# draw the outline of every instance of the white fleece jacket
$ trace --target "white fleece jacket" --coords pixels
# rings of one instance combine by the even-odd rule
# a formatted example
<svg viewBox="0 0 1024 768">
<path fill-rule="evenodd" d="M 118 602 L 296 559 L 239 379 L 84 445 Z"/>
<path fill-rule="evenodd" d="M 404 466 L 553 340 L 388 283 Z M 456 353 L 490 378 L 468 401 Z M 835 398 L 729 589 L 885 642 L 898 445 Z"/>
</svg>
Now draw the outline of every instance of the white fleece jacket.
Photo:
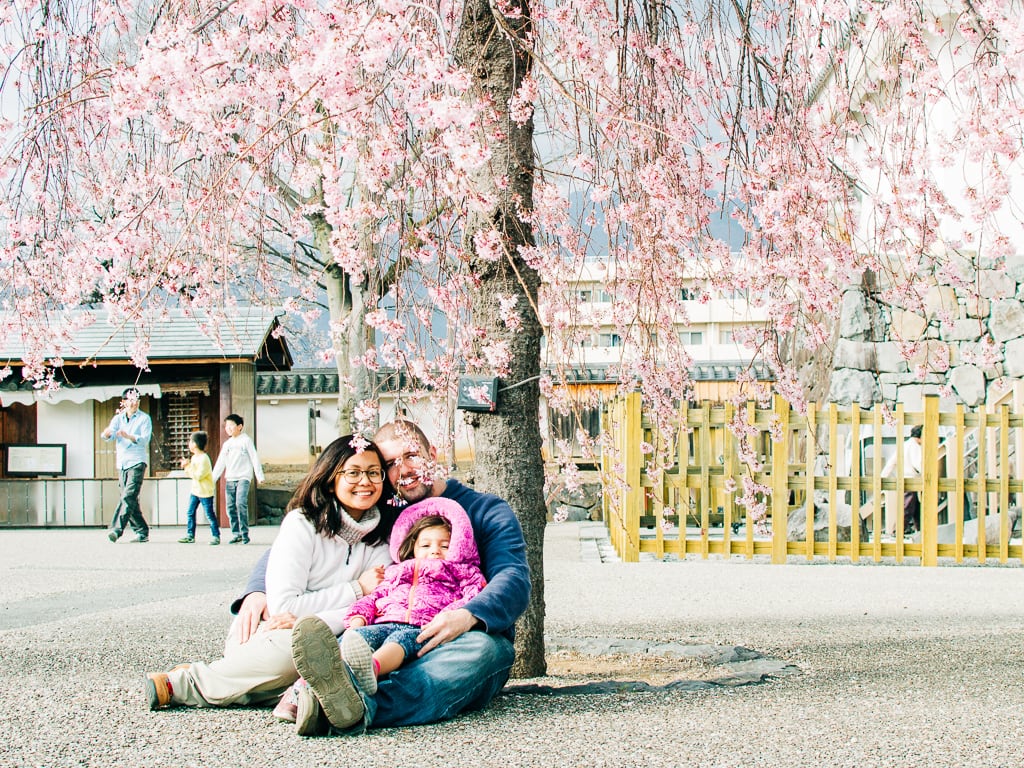
<svg viewBox="0 0 1024 768">
<path fill-rule="evenodd" d="M 342 537 L 327 538 L 317 533 L 312 524 L 300 510 L 293 510 L 285 516 L 270 553 L 266 573 L 266 591 L 270 615 L 289 611 L 298 618 L 316 613 L 328 623 L 337 635 L 342 631 L 348 607 L 363 594 L 356 581 L 363 572 L 378 565 L 392 564 L 387 542 L 370 547 L 360 541 L 351 546 Z"/>
</svg>

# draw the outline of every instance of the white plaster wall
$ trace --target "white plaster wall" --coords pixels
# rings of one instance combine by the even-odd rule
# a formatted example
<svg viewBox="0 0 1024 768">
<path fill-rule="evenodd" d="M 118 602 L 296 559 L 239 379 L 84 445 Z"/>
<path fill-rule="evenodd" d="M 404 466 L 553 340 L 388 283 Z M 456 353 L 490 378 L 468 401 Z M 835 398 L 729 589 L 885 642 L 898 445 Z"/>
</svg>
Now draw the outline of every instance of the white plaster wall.
<svg viewBox="0 0 1024 768">
<path fill-rule="evenodd" d="M 37 405 L 37 440 L 38 444 L 57 443 L 67 444 L 67 478 L 93 478 L 95 469 L 93 447 L 96 430 L 93 414 L 94 402 L 90 401 L 80 404 L 69 401 L 53 404 L 40 401 Z"/>
<path fill-rule="evenodd" d="M 309 398 L 304 396 L 293 398 L 260 396 L 257 401 L 258 410 L 256 444 L 261 461 L 266 465 L 311 464 L 314 458 L 309 454 L 308 431 Z M 455 412 L 452 426 L 456 435 L 454 450 L 444 444 L 442 436 L 448 433 L 449 412 L 428 401 L 418 403 L 404 405 L 408 418 L 418 424 L 446 460 L 448 452 L 453 452 L 456 462 L 469 460 L 473 451 L 470 430 L 465 424 L 461 412 Z M 332 396 L 316 401 L 320 414 L 316 423 L 316 442 L 322 448 L 338 437 L 336 400 Z M 395 401 L 390 397 L 382 400 L 380 418 L 381 423 L 395 419 Z"/>
<path fill-rule="evenodd" d="M 263 464 L 310 464 L 312 459 L 309 452 L 308 431 L 308 398 L 295 399 L 277 398 L 261 398 L 257 398 L 257 428 L 255 438 L 257 451 Z M 318 406 L 322 412 L 317 424 L 318 440 L 326 419 L 336 419 L 336 406 L 330 414 L 330 407 L 321 402 Z"/>
</svg>

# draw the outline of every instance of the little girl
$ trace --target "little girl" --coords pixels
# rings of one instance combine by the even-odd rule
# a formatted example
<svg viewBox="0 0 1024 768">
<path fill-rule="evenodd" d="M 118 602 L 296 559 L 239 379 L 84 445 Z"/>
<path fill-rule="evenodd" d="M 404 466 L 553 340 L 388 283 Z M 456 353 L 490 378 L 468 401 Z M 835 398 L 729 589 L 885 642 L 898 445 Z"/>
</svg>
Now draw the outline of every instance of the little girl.
<svg viewBox="0 0 1024 768">
<path fill-rule="evenodd" d="M 422 627 L 442 611 L 460 608 L 484 588 L 486 581 L 480 569 L 479 555 L 468 516 L 459 504 L 443 497 L 431 497 L 406 508 L 395 523 L 390 541 L 391 556 L 397 563 L 386 569 L 384 579 L 373 592 L 357 600 L 349 609 L 341 642 L 341 655 L 365 693 L 371 695 L 377 691 L 377 680 L 400 667 L 406 659 L 415 658 L 424 644 L 416 641 Z"/>
</svg>

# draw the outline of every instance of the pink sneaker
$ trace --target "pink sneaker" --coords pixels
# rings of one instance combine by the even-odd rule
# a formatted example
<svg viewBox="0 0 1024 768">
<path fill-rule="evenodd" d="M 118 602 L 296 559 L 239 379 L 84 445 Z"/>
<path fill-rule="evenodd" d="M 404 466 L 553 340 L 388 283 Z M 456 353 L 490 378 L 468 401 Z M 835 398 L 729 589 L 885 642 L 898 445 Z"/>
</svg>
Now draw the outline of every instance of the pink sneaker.
<svg viewBox="0 0 1024 768">
<path fill-rule="evenodd" d="M 295 686 L 293 685 L 286 690 L 273 710 L 273 716 L 279 720 L 286 722 L 295 723 L 297 718 L 297 702 Z"/>
</svg>

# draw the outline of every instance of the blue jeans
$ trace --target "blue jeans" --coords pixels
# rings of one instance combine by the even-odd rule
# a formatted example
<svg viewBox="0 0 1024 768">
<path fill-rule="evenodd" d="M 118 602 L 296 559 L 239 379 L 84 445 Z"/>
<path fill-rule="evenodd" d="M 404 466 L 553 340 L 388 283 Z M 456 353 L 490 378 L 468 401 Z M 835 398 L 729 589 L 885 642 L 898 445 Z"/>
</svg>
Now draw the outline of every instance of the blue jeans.
<svg viewBox="0 0 1024 768">
<path fill-rule="evenodd" d="M 393 727 L 432 723 L 451 718 L 461 713 L 485 707 L 504 686 L 514 659 L 514 646 L 507 637 L 472 630 L 402 666 L 379 681 L 378 693 L 368 697 L 351 678 L 366 707 L 363 721 L 343 731 L 334 731 L 348 735 L 360 734 L 370 727 Z"/>
<path fill-rule="evenodd" d="M 387 622 L 352 628 L 365 639 L 372 650 L 376 651 L 386 643 L 393 643 L 401 646 L 405 654 L 405 662 L 411 659 L 415 659 L 419 651 L 426 644 L 415 641 L 422 630 L 421 627 L 409 624 L 394 622 Z"/>
<path fill-rule="evenodd" d="M 248 542 L 249 536 L 248 503 L 251 480 L 244 480 L 226 481 L 226 496 L 227 512 L 233 536 L 240 536 Z"/>
<path fill-rule="evenodd" d="M 126 526 L 130 526 L 137 536 L 148 539 L 149 527 L 142 515 L 139 503 L 139 496 L 146 469 L 146 464 L 138 464 L 131 467 L 121 469 L 119 475 L 119 484 L 121 492 L 121 497 L 110 524 L 110 528 L 117 536 L 121 536 Z"/>
<path fill-rule="evenodd" d="M 196 515 L 197 507 L 202 504 L 208 521 L 210 525 L 212 538 L 220 538 L 219 528 L 217 519 L 214 513 L 213 502 L 213 497 L 198 497 L 193 494 L 190 496 L 189 503 L 187 510 L 187 528 L 188 536 L 194 538 L 196 531 Z"/>
</svg>

